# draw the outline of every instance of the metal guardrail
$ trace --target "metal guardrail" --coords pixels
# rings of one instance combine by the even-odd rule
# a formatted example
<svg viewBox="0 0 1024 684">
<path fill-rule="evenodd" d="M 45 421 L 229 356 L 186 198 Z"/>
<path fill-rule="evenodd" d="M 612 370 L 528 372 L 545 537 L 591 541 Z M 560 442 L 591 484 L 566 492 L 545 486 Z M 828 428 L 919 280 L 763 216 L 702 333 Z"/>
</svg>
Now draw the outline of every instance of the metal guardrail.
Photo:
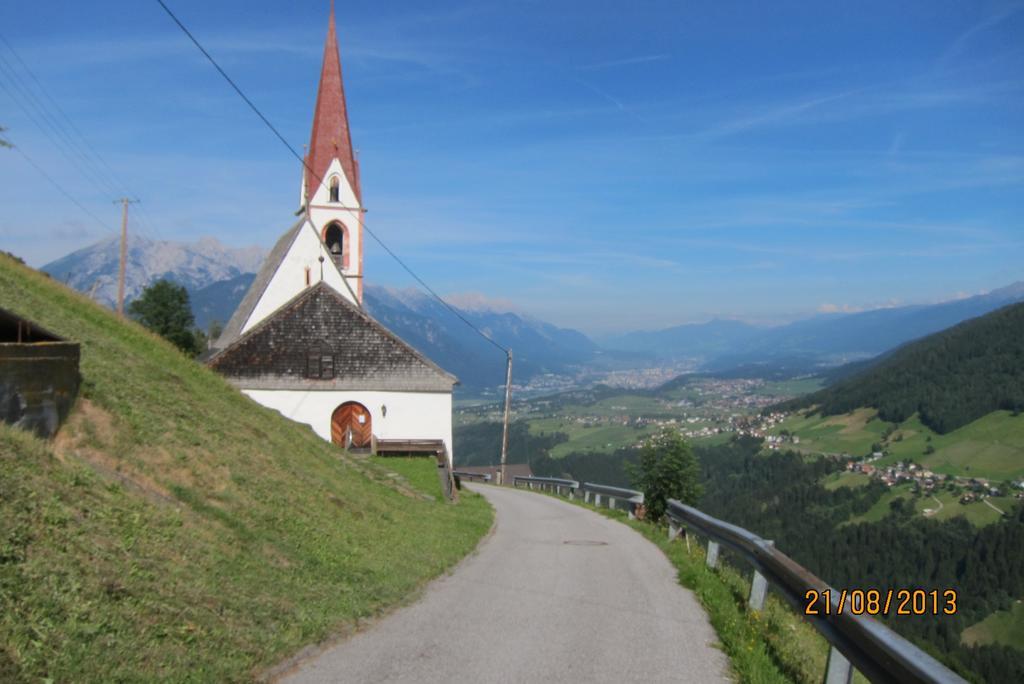
<svg viewBox="0 0 1024 684">
<path fill-rule="evenodd" d="M 590 503 L 592 494 L 594 505 L 600 507 L 602 502 L 602 496 L 606 498 L 608 507 L 615 510 L 619 499 L 626 501 L 628 514 L 630 519 L 636 519 L 636 508 L 644 503 L 644 495 L 641 491 L 586 482 L 582 487 L 585 502 Z"/>
<path fill-rule="evenodd" d="M 529 489 L 548 490 L 552 491 L 560 495 L 563 489 L 567 490 L 567 495 L 570 499 L 575 497 L 575 492 L 579 489 L 580 485 L 579 481 L 559 478 L 552 478 L 528 476 L 514 476 L 513 481 L 513 487 L 519 487 L 521 483 Z"/>
<path fill-rule="evenodd" d="M 466 479 L 471 481 L 476 480 L 484 482 L 490 482 L 493 476 L 489 473 L 468 472 L 466 471 L 454 470 L 452 475 L 461 479 Z"/>
<path fill-rule="evenodd" d="M 718 564 L 719 545 L 724 545 L 755 567 L 755 572 L 748 604 L 752 610 L 760 610 L 769 584 L 819 630 L 831 644 L 825 684 L 845 684 L 851 681 L 854 667 L 873 682 L 895 683 L 966 684 L 964 680 L 908 641 L 872 618 L 839 610 L 840 593 L 774 547 L 773 543 L 737 526 L 721 521 L 676 500 L 670 500 L 668 506 L 670 541 L 680 535 L 682 524 L 708 539 L 707 565 L 712 568 Z M 817 609 L 817 615 L 806 615 L 809 592 L 817 592 L 817 601 L 810 605 Z M 827 608 L 825 597 L 830 597 L 832 605 Z"/>
</svg>

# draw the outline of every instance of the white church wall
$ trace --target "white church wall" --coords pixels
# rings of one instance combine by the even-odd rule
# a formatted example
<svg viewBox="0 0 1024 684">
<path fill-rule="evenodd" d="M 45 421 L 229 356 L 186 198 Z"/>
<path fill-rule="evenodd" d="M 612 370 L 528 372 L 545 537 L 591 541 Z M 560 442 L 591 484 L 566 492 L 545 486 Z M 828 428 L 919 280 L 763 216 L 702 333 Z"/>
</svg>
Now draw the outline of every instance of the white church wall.
<svg viewBox="0 0 1024 684">
<path fill-rule="evenodd" d="M 306 269 L 309 268 L 310 285 L 320 282 L 321 266 L 318 257 L 322 255 L 326 258 L 323 264 L 323 280 L 348 300 L 356 303 L 353 294 L 343 281 L 343 277 L 333 265 L 320 239 L 312 225 L 306 223 L 298 232 L 292 245 L 242 329 L 243 334 L 297 295 L 306 288 Z"/>
<path fill-rule="evenodd" d="M 325 205 L 330 204 L 329 180 L 333 176 L 338 176 L 340 181 L 339 186 L 339 200 L 338 205 L 346 207 L 359 207 L 360 205 L 353 188 L 346 176 L 339 160 L 334 157 L 321 181 L 314 191 L 310 205 Z"/>
<path fill-rule="evenodd" d="M 331 441 L 331 417 L 336 408 L 346 402 L 355 401 L 366 407 L 371 413 L 372 432 L 379 439 L 442 439 L 446 445 L 450 461 L 453 456 L 452 423 L 452 394 L 444 392 L 331 391 L 267 390 L 242 389 L 244 393 L 262 405 L 276 410 L 289 419 L 310 425 L 318 435 L 327 441 Z"/>
<path fill-rule="evenodd" d="M 308 216 L 318 235 L 322 235 L 326 226 L 333 221 L 338 221 L 347 228 L 345 249 L 348 255 L 347 268 L 343 268 L 343 274 L 349 277 L 349 285 L 361 297 L 362 261 L 360 257 L 362 248 L 363 232 L 361 228 L 362 213 L 360 204 L 350 183 L 345 175 L 339 159 L 335 158 L 331 162 L 323 181 L 315 191 L 308 208 Z M 332 176 L 339 178 L 339 202 L 331 202 L 329 187 Z"/>
</svg>

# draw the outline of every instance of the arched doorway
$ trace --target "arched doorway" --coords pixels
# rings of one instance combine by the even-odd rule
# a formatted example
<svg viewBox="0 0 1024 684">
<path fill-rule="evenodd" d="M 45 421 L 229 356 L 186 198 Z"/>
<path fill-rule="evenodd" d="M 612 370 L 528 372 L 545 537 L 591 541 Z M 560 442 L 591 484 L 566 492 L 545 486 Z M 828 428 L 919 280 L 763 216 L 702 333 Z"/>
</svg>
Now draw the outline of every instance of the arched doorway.
<svg viewBox="0 0 1024 684">
<path fill-rule="evenodd" d="M 371 446 L 372 434 L 372 427 L 371 414 L 365 406 L 356 402 L 346 402 L 337 407 L 332 415 L 331 424 L 331 438 L 333 443 L 338 444 L 344 447 L 366 448 Z"/>
</svg>

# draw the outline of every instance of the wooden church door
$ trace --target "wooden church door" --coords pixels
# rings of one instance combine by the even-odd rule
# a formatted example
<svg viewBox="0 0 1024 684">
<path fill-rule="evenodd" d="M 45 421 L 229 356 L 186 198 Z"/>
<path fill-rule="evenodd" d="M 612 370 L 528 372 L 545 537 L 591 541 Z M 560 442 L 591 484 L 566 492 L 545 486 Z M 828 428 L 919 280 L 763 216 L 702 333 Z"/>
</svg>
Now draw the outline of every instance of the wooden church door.
<svg viewBox="0 0 1024 684">
<path fill-rule="evenodd" d="M 331 427 L 331 437 L 333 443 L 346 447 L 350 444 L 356 448 L 371 447 L 372 430 L 371 414 L 366 407 L 356 402 L 346 402 L 338 407 L 332 414 Z"/>
</svg>

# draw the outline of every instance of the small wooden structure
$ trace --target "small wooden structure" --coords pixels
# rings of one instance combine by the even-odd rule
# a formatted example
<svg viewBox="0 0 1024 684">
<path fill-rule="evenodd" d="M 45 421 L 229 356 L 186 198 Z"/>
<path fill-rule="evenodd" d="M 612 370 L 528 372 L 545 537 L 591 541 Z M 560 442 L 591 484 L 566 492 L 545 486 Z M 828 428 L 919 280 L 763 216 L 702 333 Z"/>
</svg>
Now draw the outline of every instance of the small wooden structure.
<svg viewBox="0 0 1024 684">
<path fill-rule="evenodd" d="M 9 424 L 31 431 L 44 438 L 52 437 L 66 418 L 76 398 L 80 383 L 79 363 L 80 359 L 80 345 L 67 341 L 26 319 L 0 308 L 0 419 Z"/>
</svg>

